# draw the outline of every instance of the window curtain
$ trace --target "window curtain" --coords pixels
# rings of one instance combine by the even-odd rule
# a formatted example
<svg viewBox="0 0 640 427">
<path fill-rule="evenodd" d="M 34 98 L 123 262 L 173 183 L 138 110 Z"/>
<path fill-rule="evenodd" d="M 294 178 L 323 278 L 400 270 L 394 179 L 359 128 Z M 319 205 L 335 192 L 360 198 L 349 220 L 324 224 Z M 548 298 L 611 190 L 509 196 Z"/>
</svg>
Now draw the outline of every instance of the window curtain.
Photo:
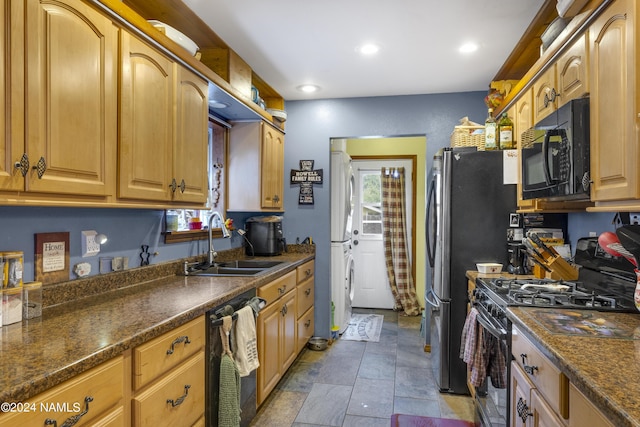
<svg viewBox="0 0 640 427">
<path fill-rule="evenodd" d="M 387 273 L 392 293 L 395 300 L 394 311 L 403 311 L 408 316 L 416 316 L 422 314 L 416 295 L 408 249 L 407 240 L 405 189 L 405 173 L 404 168 L 382 168 L 382 177 L 381 181 L 383 222 L 383 240 Z"/>
</svg>

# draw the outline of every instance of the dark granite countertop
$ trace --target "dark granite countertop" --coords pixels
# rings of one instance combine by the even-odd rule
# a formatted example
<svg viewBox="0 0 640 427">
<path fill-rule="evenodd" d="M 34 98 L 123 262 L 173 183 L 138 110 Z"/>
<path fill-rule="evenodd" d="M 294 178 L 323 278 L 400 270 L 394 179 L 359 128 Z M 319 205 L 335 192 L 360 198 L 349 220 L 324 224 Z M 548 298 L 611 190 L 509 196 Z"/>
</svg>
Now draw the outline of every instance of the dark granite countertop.
<svg viewBox="0 0 640 427">
<path fill-rule="evenodd" d="M 285 262 L 253 277 L 208 277 L 175 275 L 175 265 L 169 269 L 173 274 L 148 279 L 154 275 L 145 273 L 164 268 L 160 266 L 153 270 L 152 266 L 139 269 L 128 275 L 114 275 L 109 281 L 120 280 L 121 284 L 101 283 L 99 279 L 77 283 L 69 282 L 45 291 L 45 299 L 51 302 L 50 307 L 45 306 L 42 317 L 2 327 L 0 345 L 0 402 L 21 402 L 99 364 L 192 320 L 239 294 L 267 283 L 315 257 L 312 251 L 290 252 L 267 259 Z M 104 286 L 108 291 L 78 297 L 78 291 L 70 291 L 81 286 L 89 287 Z M 69 302 L 58 302 L 60 294 L 74 296 Z"/>
<path fill-rule="evenodd" d="M 592 401 L 615 426 L 640 426 L 640 325 L 640 314 L 609 313 L 585 310 L 553 309 L 553 313 L 548 310 L 526 307 L 510 307 L 507 315 L 539 348 L 568 377 L 570 381 Z"/>
</svg>

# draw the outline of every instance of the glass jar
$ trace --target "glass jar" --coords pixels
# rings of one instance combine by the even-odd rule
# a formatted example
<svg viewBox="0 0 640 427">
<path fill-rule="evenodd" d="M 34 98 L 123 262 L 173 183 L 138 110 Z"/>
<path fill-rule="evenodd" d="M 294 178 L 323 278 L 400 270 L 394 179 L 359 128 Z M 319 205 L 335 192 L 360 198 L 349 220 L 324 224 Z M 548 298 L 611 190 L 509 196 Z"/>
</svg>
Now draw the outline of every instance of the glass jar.
<svg viewBox="0 0 640 427">
<path fill-rule="evenodd" d="M 3 288 L 21 288 L 23 284 L 23 252 L 19 251 L 15 252 L 1 252 L 0 255 L 3 259 L 4 263 L 2 271 L 3 271 Z"/>
<path fill-rule="evenodd" d="M 3 326 L 22 321 L 22 311 L 23 307 L 22 302 L 22 289 L 14 287 L 15 288 L 7 288 L 3 289 L 2 306 L 2 322 Z"/>
<path fill-rule="evenodd" d="M 42 304 L 43 300 L 42 289 L 42 282 L 31 282 L 23 284 L 23 319 L 30 319 L 42 316 Z"/>
</svg>

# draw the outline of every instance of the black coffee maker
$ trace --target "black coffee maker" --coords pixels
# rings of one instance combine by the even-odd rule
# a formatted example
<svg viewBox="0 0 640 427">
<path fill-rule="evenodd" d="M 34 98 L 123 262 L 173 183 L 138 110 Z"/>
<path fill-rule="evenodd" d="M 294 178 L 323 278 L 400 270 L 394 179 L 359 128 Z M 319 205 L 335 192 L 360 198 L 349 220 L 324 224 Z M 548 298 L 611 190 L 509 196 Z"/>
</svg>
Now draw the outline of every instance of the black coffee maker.
<svg viewBox="0 0 640 427">
<path fill-rule="evenodd" d="M 527 254 L 525 245 L 518 241 L 514 241 L 512 242 L 508 242 L 508 262 L 507 271 L 512 274 L 528 274 L 527 263 L 526 258 Z"/>
</svg>

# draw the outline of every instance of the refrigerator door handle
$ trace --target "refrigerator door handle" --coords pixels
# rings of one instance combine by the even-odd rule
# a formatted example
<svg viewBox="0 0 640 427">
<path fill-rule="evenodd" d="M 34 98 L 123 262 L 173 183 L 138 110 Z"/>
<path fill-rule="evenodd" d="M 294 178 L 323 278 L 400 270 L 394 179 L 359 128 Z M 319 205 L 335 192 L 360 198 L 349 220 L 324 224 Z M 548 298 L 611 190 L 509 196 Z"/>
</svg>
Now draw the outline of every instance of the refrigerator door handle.
<svg viewBox="0 0 640 427">
<path fill-rule="evenodd" d="M 438 226 L 437 221 L 437 215 L 435 211 L 436 198 L 435 187 L 435 177 L 433 177 L 430 184 L 427 205 L 427 214 L 425 227 L 426 237 L 426 246 L 430 268 L 434 268 L 435 260 L 436 231 Z M 433 215 L 434 226 L 432 231 L 429 226 L 432 221 L 431 215 Z"/>
</svg>

